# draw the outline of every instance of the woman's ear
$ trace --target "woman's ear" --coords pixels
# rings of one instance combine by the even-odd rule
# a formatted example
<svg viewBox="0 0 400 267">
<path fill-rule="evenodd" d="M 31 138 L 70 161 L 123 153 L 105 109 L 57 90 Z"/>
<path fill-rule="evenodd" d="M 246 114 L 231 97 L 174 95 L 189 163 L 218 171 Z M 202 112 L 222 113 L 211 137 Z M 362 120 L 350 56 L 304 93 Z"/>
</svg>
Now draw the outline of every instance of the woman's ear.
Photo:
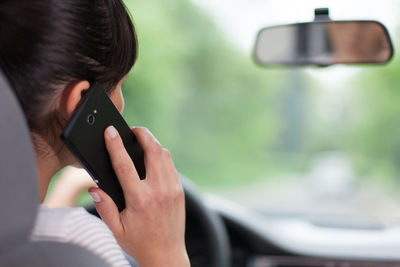
<svg viewBox="0 0 400 267">
<path fill-rule="evenodd" d="M 90 86 L 90 83 L 87 81 L 79 81 L 77 82 L 71 83 L 66 86 L 62 94 L 60 102 L 60 112 L 64 118 L 68 120 L 72 115 L 78 104 Z"/>
</svg>

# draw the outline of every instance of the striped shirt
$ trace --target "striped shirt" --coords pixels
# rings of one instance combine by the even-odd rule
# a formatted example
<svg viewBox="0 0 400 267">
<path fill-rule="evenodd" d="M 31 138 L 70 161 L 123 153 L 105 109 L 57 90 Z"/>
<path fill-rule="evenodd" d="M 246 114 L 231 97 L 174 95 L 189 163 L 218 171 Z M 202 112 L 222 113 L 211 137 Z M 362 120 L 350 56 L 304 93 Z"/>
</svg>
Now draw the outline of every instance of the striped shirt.
<svg viewBox="0 0 400 267">
<path fill-rule="evenodd" d="M 105 261 L 111 266 L 116 267 L 124 267 L 131 266 L 126 259 L 120 247 L 117 243 L 112 233 L 103 221 L 94 216 L 89 214 L 84 208 L 80 207 L 50 208 L 41 204 L 34 228 L 31 235 L 31 241 L 53 241 L 67 243 L 71 243 L 82 247 L 97 255 Z"/>
</svg>

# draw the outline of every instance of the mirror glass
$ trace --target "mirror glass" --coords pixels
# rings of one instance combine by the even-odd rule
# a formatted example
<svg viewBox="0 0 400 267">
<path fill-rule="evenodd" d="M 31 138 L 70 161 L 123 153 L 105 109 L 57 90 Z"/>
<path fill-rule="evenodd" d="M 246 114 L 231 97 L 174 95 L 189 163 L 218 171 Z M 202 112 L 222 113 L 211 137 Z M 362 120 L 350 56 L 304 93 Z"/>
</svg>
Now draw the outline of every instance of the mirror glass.
<svg viewBox="0 0 400 267">
<path fill-rule="evenodd" d="M 383 25 L 375 21 L 328 21 L 326 22 L 317 22 L 294 24 L 280 26 L 268 27 L 261 30 L 258 35 L 255 47 L 255 58 L 258 63 L 265 66 L 278 64 L 297 65 L 321 65 L 323 66 L 335 64 L 380 63 L 386 62 L 391 58 L 393 51 L 389 35 Z"/>
</svg>

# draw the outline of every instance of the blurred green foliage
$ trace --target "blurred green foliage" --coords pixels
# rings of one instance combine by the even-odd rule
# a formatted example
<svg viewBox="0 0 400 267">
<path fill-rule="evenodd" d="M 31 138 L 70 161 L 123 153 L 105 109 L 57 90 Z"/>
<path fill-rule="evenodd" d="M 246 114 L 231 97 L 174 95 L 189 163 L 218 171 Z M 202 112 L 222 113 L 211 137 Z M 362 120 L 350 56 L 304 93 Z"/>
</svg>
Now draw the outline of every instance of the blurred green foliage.
<svg viewBox="0 0 400 267">
<path fill-rule="evenodd" d="M 124 1 L 132 14 L 139 41 L 139 56 L 136 65 L 124 84 L 124 94 L 126 103 L 124 115 L 130 125 L 147 126 L 166 148 L 170 150 L 179 171 L 200 185 L 207 186 L 229 185 L 260 178 L 277 171 L 286 164 L 270 153 L 280 137 L 281 126 L 278 111 L 280 89 L 284 84 L 285 71 L 265 71 L 255 65 L 250 55 L 246 54 L 226 39 L 224 35 L 211 21 L 207 13 L 187 0 L 149 0 L 145 1 L 133 0 Z"/>
<path fill-rule="evenodd" d="M 357 78 L 353 85 L 358 89 L 354 92 L 356 98 L 352 123 L 349 130 L 351 134 L 346 144 L 356 163 L 360 175 L 380 180 L 386 184 L 400 183 L 400 122 L 400 90 L 400 61 L 397 56 L 390 63 L 384 66 L 372 67 L 362 72 Z"/>
<path fill-rule="evenodd" d="M 343 151 L 354 160 L 358 176 L 378 177 L 387 183 L 400 174 L 400 124 L 396 123 L 400 108 L 400 92 L 397 88 L 400 81 L 400 60 L 395 60 L 386 66 L 361 68 L 344 99 L 342 110 L 336 110 L 338 118 L 331 121 L 322 118 L 317 106 L 323 93 L 320 83 L 299 69 L 263 69 L 255 65 L 250 55 L 235 46 L 211 20 L 206 12 L 188 0 L 151 1 L 125 0 L 134 20 L 139 42 L 139 58 L 124 85 L 124 92 L 126 103 L 124 115 L 130 125 L 147 126 L 167 149 L 171 151 L 178 170 L 201 186 L 210 187 L 236 185 L 260 179 L 270 178 L 279 173 L 306 170 L 312 160 L 324 151 Z M 335 104 L 327 102 L 328 108 L 335 109 Z"/>
</svg>

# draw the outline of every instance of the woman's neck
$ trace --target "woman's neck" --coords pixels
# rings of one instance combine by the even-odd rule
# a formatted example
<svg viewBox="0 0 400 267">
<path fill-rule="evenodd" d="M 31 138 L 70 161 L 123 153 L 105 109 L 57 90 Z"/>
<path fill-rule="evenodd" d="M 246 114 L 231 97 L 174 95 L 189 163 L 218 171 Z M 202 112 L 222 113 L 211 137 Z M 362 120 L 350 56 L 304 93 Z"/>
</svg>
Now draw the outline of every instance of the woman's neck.
<svg viewBox="0 0 400 267">
<path fill-rule="evenodd" d="M 46 195 L 49 184 L 53 176 L 60 170 L 65 166 L 60 159 L 61 153 L 55 153 L 54 149 L 40 136 L 34 136 L 35 150 L 35 154 L 37 165 L 38 170 L 40 202 L 43 202 Z"/>
<path fill-rule="evenodd" d="M 62 168 L 59 163 L 57 157 L 51 156 L 43 156 L 36 154 L 36 158 L 38 169 L 39 180 L 39 184 L 40 202 L 43 202 L 46 195 L 49 184 L 53 176 Z"/>
</svg>

